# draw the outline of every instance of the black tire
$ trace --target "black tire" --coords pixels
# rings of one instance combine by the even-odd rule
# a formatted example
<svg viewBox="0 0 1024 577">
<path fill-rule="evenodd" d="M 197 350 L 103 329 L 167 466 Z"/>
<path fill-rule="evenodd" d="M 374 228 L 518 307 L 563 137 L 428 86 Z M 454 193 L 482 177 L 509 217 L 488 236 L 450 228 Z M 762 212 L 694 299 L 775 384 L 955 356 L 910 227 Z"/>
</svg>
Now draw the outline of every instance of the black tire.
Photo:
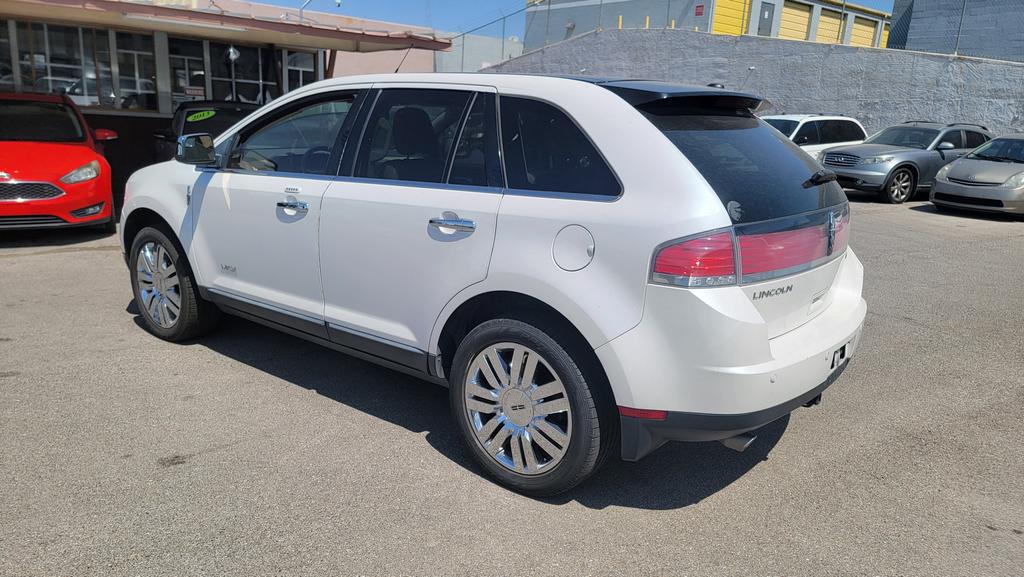
<svg viewBox="0 0 1024 577">
<path fill-rule="evenodd" d="M 588 364 L 584 359 L 578 364 L 567 350 L 575 349 L 563 335 L 560 342 L 548 332 L 558 335 L 559 331 L 554 327 L 537 328 L 545 323 L 533 321 L 529 323 L 514 319 L 502 318 L 487 321 L 477 326 L 463 339 L 454 357 L 450 377 L 450 406 L 460 433 L 474 458 L 489 476 L 500 484 L 516 492 L 536 497 L 551 496 L 568 490 L 585 480 L 597 470 L 615 445 L 613 438 L 617 430 L 614 407 L 609 410 L 607 397 L 589 383 L 580 365 Z M 569 409 L 564 416 L 567 421 L 568 439 L 557 462 L 548 461 L 550 469 L 530 474 L 521 473 L 503 464 L 484 449 L 467 406 L 467 382 L 476 371 L 470 365 L 478 355 L 500 343 L 519 345 L 539 354 L 541 361 L 539 371 L 544 371 L 560 380 L 564 388 L 564 395 L 556 398 L 568 400 Z M 525 444 L 523 450 L 534 450 L 534 456 L 547 457 L 545 452 L 537 453 L 534 445 Z M 536 398 L 528 415 L 535 420 L 533 408 L 541 406 Z M 507 413 L 507 424 L 514 419 L 511 413 Z M 494 400 L 496 407 L 502 407 L 502 401 Z M 527 461 L 525 453 L 519 453 L 520 459 Z M 502 449 L 498 454 L 507 455 L 508 449 Z M 530 390 L 530 383 L 526 383 L 526 390 Z M 501 442 L 510 443 L 511 437 Z"/>
<path fill-rule="evenodd" d="M 129 256 L 130 274 L 134 297 L 144 326 L 149 332 L 162 339 L 173 342 L 180 342 L 196 338 L 212 330 L 220 319 L 220 312 L 215 305 L 201 298 L 193 273 L 177 242 L 173 241 L 170 234 L 156 227 L 145 227 L 134 237 Z M 162 247 L 168 256 L 176 271 L 177 285 L 177 294 L 180 300 L 180 308 L 175 320 L 169 327 L 161 326 L 145 306 L 143 297 L 140 293 L 140 264 L 139 260 L 141 251 L 149 243 L 154 243 L 156 247 Z"/>
<path fill-rule="evenodd" d="M 882 195 L 887 202 L 894 204 L 901 204 L 911 199 L 915 196 L 917 188 L 917 178 L 913 171 L 909 168 L 904 166 L 893 170 L 887 178 L 882 190 Z"/>
</svg>

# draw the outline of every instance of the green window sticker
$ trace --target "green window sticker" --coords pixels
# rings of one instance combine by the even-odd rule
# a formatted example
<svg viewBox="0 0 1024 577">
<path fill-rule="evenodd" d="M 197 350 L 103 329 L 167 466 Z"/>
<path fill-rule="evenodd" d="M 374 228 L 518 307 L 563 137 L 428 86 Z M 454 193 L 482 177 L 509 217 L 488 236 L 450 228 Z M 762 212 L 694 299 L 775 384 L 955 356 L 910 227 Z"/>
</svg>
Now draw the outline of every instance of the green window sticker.
<svg viewBox="0 0 1024 577">
<path fill-rule="evenodd" d="M 198 111 L 191 114 L 186 117 L 186 122 L 196 122 L 208 119 L 216 115 L 216 110 L 201 110 L 203 111 Z"/>
</svg>

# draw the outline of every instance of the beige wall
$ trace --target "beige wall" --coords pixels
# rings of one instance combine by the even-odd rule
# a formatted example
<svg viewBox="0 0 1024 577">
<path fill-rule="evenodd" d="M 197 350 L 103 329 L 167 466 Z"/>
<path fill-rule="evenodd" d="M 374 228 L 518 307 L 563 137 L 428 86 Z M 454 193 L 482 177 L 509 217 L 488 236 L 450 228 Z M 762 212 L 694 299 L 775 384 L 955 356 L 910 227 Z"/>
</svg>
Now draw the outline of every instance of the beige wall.
<svg viewBox="0 0 1024 577">
<path fill-rule="evenodd" d="M 403 49 L 366 53 L 338 52 L 333 70 L 326 70 L 326 76 L 334 77 L 358 74 L 381 73 L 393 73 L 401 62 L 400 72 L 434 72 L 434 55 L 432 51 L 419 49 L 407 50 Z"/>
</svg>

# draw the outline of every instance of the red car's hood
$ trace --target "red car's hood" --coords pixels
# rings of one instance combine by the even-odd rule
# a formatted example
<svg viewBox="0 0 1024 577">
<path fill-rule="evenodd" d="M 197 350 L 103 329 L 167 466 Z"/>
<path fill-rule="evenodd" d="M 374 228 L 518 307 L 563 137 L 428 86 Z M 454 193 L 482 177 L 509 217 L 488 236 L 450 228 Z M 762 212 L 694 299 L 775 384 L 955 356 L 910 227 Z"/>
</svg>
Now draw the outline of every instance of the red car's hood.
<svg viewBox="0 0 1024 577">
<path fill-rule="evenodd" d="M 28 180 L 55 181 L 69 172 L 91 161 L 102 158 L 93 149 L 84 143 L 27 142 L 23 141 L 0 141 L 0 173 L 7 173 L 10 180 Z"/>
</svg>

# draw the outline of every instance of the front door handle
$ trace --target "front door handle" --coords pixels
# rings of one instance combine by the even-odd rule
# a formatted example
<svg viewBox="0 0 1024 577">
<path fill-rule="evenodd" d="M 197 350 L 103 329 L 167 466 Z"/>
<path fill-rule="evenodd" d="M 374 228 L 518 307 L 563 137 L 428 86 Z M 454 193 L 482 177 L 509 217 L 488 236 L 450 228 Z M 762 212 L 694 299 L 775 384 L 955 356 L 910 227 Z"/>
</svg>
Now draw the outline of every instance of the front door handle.
<svg viewBox="0 0 1024 577">
<path fill-rule="evenodd" d="M 306 202 L 296 201 L 280 201 L 276 203 L 277 207 L 292 210 L 299 212 L 308 212 L 308 205 Z"/>
<path fill-rule="evenodd" d="M 451 229 L 460 232 L 471 232 L 475 230 L 475 222 L 467 219 L 449 218 L 431 218 L 429 221 L 429 225 L 439 229 Z"/>
</svg>

